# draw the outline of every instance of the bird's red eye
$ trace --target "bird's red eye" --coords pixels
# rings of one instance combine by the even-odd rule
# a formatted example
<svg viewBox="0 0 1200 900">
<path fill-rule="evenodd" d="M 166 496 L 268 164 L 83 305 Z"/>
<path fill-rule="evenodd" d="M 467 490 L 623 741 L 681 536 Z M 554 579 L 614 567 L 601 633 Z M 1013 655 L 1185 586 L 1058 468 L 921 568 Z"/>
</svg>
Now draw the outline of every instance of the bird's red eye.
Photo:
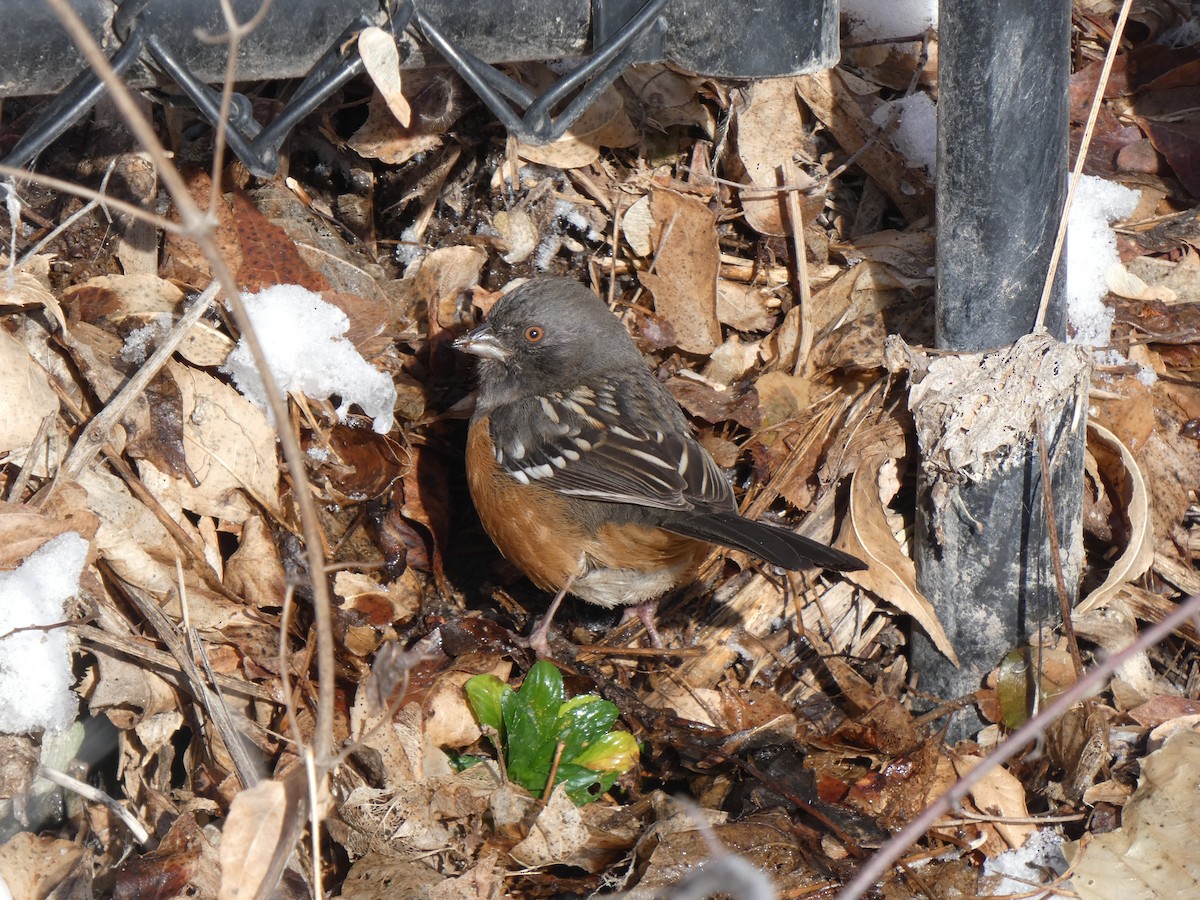
<svg viewBox="0 0 1200 900">
<path fill-rule="evenodd" d="M 527 342 L 532 343 L 538 343 L 543 339 L 545 332 L 541 326 L 533 325 L 526 328 L 524 332 L 524 336 Z"/>
</svg>

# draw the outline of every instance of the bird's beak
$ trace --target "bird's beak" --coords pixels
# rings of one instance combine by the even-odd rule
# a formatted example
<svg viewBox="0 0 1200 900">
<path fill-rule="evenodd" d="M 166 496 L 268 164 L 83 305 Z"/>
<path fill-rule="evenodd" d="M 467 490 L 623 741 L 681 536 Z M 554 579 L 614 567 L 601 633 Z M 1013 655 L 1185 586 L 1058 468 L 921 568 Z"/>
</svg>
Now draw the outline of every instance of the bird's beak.
<svg viewBox="0 0 1200 900">
<path fill-rule="evenodd" d="M 453 345 L 456 349 L 483 358 L 504 362 L 510 354 L 493 333 L 488 323 L 484 323 L 466 334 L 454 340 Z"/>
</svg>

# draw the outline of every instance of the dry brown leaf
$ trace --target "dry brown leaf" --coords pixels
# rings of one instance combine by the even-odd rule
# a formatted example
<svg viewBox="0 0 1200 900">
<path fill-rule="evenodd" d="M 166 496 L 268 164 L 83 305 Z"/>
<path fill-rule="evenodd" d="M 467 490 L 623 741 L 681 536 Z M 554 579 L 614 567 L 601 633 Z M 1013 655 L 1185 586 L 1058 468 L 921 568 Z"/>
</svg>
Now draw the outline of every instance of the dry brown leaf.
<svg viewBox="0 0 1200 900">
<path fill-rule="evenodd" d="M 38 835 L 23 831 L 15 834 L 0 846 L 0 878 L 12 900 L 42 900 L 50 895 L 69 874 L 85 851 L 71 841 Z"/>
<path fill-rule="evenodd" d="M 0 331 L 0 455 L 13 454 L 7 461 L 23 464 L 45 419 L 57 413 L 59 404 L 58 395 L 51 389 L 46 371 L 35 362 L 26 348 L 6 331 Z"/>
<path fill-rule="evenodd" d="M 1025 798 L 1025 786 L 1017 777 L 1001 766 L 993 766 L 983 778 L 972 787 L 970 795 L 975 807 L 983 814 L 1000 818 L 1015 819 L 1026 818 L 1029 814 Z M 987 850 L 989 857 L 1006 849 L 1015 849 L 1023 846 L 1028 837 L 1037 831 L 1036 826 L 1029 824 L 1012 824 L 997 822 L 980 825 L 986 831 L 994 830 L 1007 846 L 994 846 L 990 840 Z M 956 753 L 950 757 L 959 778 L 964 777 L 983 762 L 983 757 Z"/>
<path fill-rule="evenodd" d="M 466 747 L 480 739 L 481 732 L 474 715 L 467 701 L 464 685 L 471 678 L 481 674 L 492 674 L 504 681 L 508 680 L 512 667 L 511 662 L 502 658 L 473 655 L 468 658 L 459 657 L 454 669 L 439 674 L 423 701 L 423 708 L 426 739 L 437 747 L 458 749 Z"/>
<path fill-rule="evenodd" d="M 539 244 L 540 234 L 528 211 L 524 209 L 519 208 L 509 211 L 501 211 L 495 214 L 492 224 L 509 249 L 502 256 L 505 262 L 512 264 L 523 262 L 531 256 Z"/>
<path fill-rule="evenodd" d="M 522 142 L 516 142 L 516 154 L 522 159 L 535 163 L 561 169 L 583 168 L 599 159 L 601 147 L 621 148 L 635 145 L 639 136 L 624 108 L 624 100 L 618 91 L 610 86 L 588 108 L 563 136 L 548 144 L 535 145 Z M 542 65 L 530 65 L 527 71 L 534 81 L 532 88 L 536 93 L 548 87 L 554 80 L 553 74 Z"/>
<path fill-rule="evenodd" d="M 774 326 L 781 305 L 778 298 L 762 290 L 756 285 L 746 284 L 720 279 L 717 286 L 716 316 L 719 322 L 739 331 L 768 331 Z"/>
<path fill-rule="evenodd" d="M 1181 732 L 1168 739 L 1161 749 L 1143 759 L 1138 789 L 1123 808 L 1121 828 L 1064 845 L 1063 852 L 1074 867 L 1072 888 L 1084 900 L 1154 900 L 1158 898 L 1200 896 L 1200 859 L 1195 852 L 1196 833 L 1200 830 L 1200 804 L 1195 803 L 1196 785 L 1200 780 L 1200 733 Z"/>
<path fill-rule="evenodd" d="M 376 26 L 370 26 L 360 32 L 358 38 L 358 49 L 367 73 L 397 121 L 406 128 L 411 124 L 411 109 L 401 90 L 400 60 L 396 40 L 391 34 Z"/>
<path fill-rule="evenodd" d="M 283 783 L 275 780 L 266 780 L 254 787 L 242 791 L 234 798 L 224 824 L 220 848 L 221 880 L 218 900 L 254 900 L 265 885 L 278 853 L 290 854 L 292 846 L 283 844 L 290 833 L 289 822 L 297 817 L 301 805 Z"/>
<path fill-rule="evenodd" d="M 641 102 L 649 119 L 659 128 L 674 126 L 686 126 L 694 128 L 704 134 L 715 134 L 715 123 L 711 108 L 700 101 L 700 91 L 701 77 L 683 75 L 664 64 L 642 64 L 629 67 L 622 76 L 624 83 L 631 89 Z"/>
<path fill-rule="evenodd" d="M 243 522 L 238 547 L 225 565 L 224 582 L 231 590 L 257 607 L 281 607 L 287 585 L 287 579 L 278 545 L 272 532 L 263 517 L 255 515 L 248 518 Z"/>
<path fill-rule="evenodd" d="M 646 258 L 652 253 L 652 241 L 653 217 L 651 212 L 650 195 L 646 194 L 634 201 L 621 216 L 621 232 L 633 253 L 641 258 Z"/>
<path fill-rule="evenodd" d="M 14 272 L 0 271 L 0 306 L 19 308 L 40 307 L 45 309 L 57 323 L 61 331 L 66 331 L 66 321 L 59 303 L 52 292 L 33 274 L 24 270 Z"/>
<path fill-rule="evenodd" d="M 463 246 L 450 246 L 433 251 L 423 258 L 415 275 L 405 280 L 409 300 L 418 310 L 423 306 L 428 309 L 430 324 L 443 329 L 458 325 L 460 321 L 460 302 L 462 295 L 478 283 L 487 254 L 477 247 Z"/>
<path fill-rule="evenodd" d="M 230 197 L 238 243 L 241 251 L 241 263 L 236 272 L 236 281 L 242 289 L 251 293 L 276 285 L 299 285 L 318 293 L 332 288 L 328 279 L 305 261 L 286 231 L 266 218 L 247 194 L 239 190 L 231 193 Z"/>
<path fill-rule="evenodd" d="M 120 479 L 97 467 L 83 471 L 77 482 L 87 493 L 87 508 L 98 517 L 100 524 L 93 543 L 100 558 L 104 559 L 118 576 L 132 585 L 160 598 L 172 596 L 177 586 L 176 560 L 184 555 L 168 531 L 143 504 L 132 496 Z M 233 606 L 205 583 L 194 562 L 183 567 L 192 625 L 198 628 L 219 628 L 242 611 L 240 606 Z M 182 516 L 175 521 L 196 546 L 203 544 L 198 531 Z M 178 614 L 178 601 L 171 603 L 174 614 Z"/>
<path fill-rule="evenodd" d="M 1075 608 L 1076 615 L 1086 613 L 1102 605 L 1115 594 L 1121 585 L 1138 579 L 1149 569 L 1154 557 L 1154 545 L 1149 496 L 1141 470 L 1132 453 L 1112 432 L 1095 422 L 1088 422 L 1089 450 L 1099 466 L 1103 466 L 1107 476 L 1106 481 L 1117 488 L 1119 495 L 1110 499 L 1115 503 L 1121 502 L 1129 528 L 1129 540 L 1119 557 L 1114 561 L 1104 582 L 1089 593 Z"/>
<path fill-rule="evenodd" d="M 256 513 L 255 503 L 279 513 L 279 469 L 274 428 L 267 424 L 265 413 L 229 386 L 204 372 L 171 362 L 166 370 L 178 385 L 181 393 L 184 446 L 191 479 L 169 477 L 147 462 L 138 463 L 146 486 L 167 508 L 182 508 L 198 514 L 240 523 Z"/>
<path fill-rule="evenodd" d="M 148 671 L 140 661 L 132 661 L 125 655 L 98 644 L 91 650 L 97 661 L 98 675 L 95 686 L 87 698 L 89 711 L 94 715 L 104 714 L 119 728 L 134 728 L 148 718 L 177 714 L 180 704 L 180 698 L 174 687 L 153 671 Z"/>
<path fill-rule="evenodd" d="M 687 353 L 708 354 L 721 343 L 721 329 L 716 317 L 716 290 L 720 261 L 715 214 L 702 201 L 666 190 L 655 190 L 652 197 L 656 259 L 655 272 L 640 273 L 639 280 L 654 295 L 655 311 L 674 326 L 675 345 Z"/>
<path fill-rule="evenodd" d="M 382 96 L 376 93 L 369 102 L 367 120 L 347 141 L 348 146 L 365 159 L 377 159 L 386 165 L 401 165 L 421 153 L 432 151 L 441 145 L 443 140 L 440 128 L 430 129 L 422 123 L 412 129 L 402 129 Z"/>
<path fill-rule="evenodd" d="M 515 845 L 510 851 L 510 855 L 522 865 L 534 867 L 562 864 L 571 858 L 587 844 L 591 835 L 584 823 L 582 812 L 568 797 L 565 789 L 560 785 L 554 789 L 549 800 L 533 822 L 526 837 Z"/>
<path fill-rule="evenodd" d="M 445 878 L 435 870 L 430 863 L 413 860 L 395 858 L 382 853 L 369 852 L 355 862 L 341 885 L 340 896 L 345 900 L 395 900 L 401 890 L 413 900 L 426 900 L 431 897 L 434 889 L 445 882 Z"/>
<path fill-rule="evenodd" d="M 724 343 L 713 351 L 701 373 L 702 377 L 709 381 L 728 387 L 745 375 L 757 362 L 761 343 L 757 341 L 743 343 L 737 334 L 732 334 Z"/>
<path fill-rule="evenodd" d="M 852 476 L 850 508 L 847 523 L 842 529 L 836 544 L 838 548 L 866 560 L 870 564 L 867 569 L 859 572 L 847 573 L 843 576 L 871 592 L 890 605 L 913 618 L 939 650 L 957 666 L 960 662 L 931 603 L 917 590 L 914 563 L 901 549 L 887 522 L 886 514 L 878 489 L 881 468 L 887 460 L 880 457 L 871 464 L 857 468 Z"/>
<path fill-rule="evenodd" d="M 795 159 L 813 156 L 807 137 L 805 116 L 796 92 L 796 81 L 792 78 L 773 78 L 755 82 L 748 90 L 749 104 L 737 110 L 737 153 L 752 186 L 759 188 L 776 188 L 781 182 L 780 168 L 784 169 L 783 183 L 791 185 L 816 184 L 796 163 Z M 786 213 L 784 196 L 776 191 L 763 194 L 746 192 L 742 196 L 741 202 L 747 224 L 762 234 L 781 236 L 791 234 L 792 225 Z M 823 202 L 822 193 L 805 199 L 809 220 Z"/>
</svg>

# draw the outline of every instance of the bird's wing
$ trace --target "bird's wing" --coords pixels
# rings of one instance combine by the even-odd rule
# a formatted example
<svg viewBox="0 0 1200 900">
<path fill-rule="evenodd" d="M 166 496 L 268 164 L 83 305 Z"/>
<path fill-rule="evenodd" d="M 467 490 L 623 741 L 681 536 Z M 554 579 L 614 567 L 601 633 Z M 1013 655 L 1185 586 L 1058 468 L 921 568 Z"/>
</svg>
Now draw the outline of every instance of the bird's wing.
<svg viewBox="0 0 1200 900">
<path fill-rule="evenodd" d="M 502 406 L 490 412 L 491 435 L 500 467 L 520 481 L 539 484 L 563 494 L 667 510 L 733 510 L 733 494 L 728 482 L 710 455 L 689 435 L 687 422 L 669 394 L 647 373 L 645 381 L 639 378 L 611 379 L 597 378 L 574 389 L 555 392 Z"/>
</svg>

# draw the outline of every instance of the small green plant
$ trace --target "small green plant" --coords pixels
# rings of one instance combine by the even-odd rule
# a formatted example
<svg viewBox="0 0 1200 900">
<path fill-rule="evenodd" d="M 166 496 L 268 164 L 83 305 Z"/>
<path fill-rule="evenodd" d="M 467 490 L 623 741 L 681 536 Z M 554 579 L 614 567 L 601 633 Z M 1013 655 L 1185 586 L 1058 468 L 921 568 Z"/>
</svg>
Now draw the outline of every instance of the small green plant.
<svg viewBox="0 0 1200 900">
<path fill-rule="evenodd" d="M 465 683 L 468 700 L 480 724 L 490 729 L 489 738 L 503 757 L 509 778 L 537 796 L 544 794 L 560 743 L 562 747 L 554 777 L 554 784 L 563 784 L 571 800 L 580 807 L 600 796 L 637 761 L 639 750 L 635 739 L 629 732 L 609 730 L 618 717 L 617 706 L 591 693 L 565 701 L 562 675 L 553 664 L 542 659 L 532 667 L 520 689 L 515 691 L 495 675 L 477 675 Z"/>
</svg>

